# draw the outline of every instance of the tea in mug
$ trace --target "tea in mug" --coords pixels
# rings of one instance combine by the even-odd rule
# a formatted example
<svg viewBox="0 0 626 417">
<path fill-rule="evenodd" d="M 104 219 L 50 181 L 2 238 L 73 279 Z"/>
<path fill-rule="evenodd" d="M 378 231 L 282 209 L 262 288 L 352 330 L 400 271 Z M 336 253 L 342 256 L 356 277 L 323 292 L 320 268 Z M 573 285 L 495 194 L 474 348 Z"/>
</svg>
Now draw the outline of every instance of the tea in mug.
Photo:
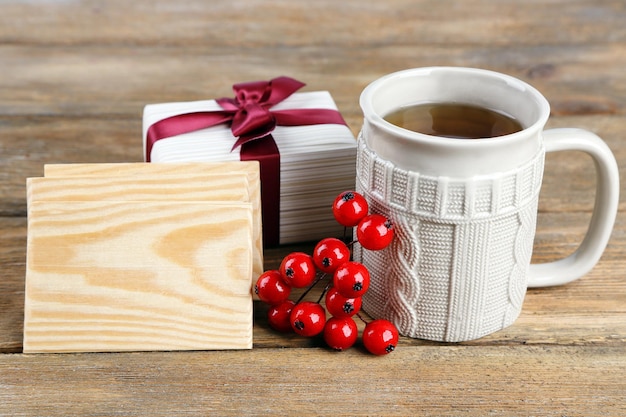
<svg viewBox="0 0 626 417">
<path fill-rule="evenodd" d="M 450 102 L 452 103 L 424 103 L 407 106 L 394 111 L 384 117 L 386 121 L 403 128 L 424 134 L 442 137 L 465 139 L 490 138 L 511 134 L 523 130 L 521 124 L 513 117 L 504 113 L 475 105 Z"/>
</svg>

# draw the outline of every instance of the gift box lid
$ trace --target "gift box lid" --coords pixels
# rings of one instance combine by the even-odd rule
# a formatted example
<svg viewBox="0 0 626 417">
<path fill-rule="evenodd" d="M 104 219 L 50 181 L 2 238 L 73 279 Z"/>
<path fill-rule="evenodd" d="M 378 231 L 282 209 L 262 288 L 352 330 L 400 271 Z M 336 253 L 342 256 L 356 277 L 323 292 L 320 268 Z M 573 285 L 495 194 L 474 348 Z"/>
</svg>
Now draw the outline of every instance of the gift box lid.
<svg viewBox="0 0 626 417">
<path fill-rule="evenodd" d="M 280 152 L 282 163 L 304 163 L 321 159 L 314 156 L 328 152 L 340 157 L 343 154 L 353 162 L 356 151 L 356 141 L 349 127 L 341 124 L 316 124 L 314 125 L 288 126 L 276 126 L 272 134 Z M 193 131 L 174 137 L 157 141 L 153 146 L 150 160 L 154 162 L 169 162 L 227 160 L 240 160 L 239 149 L 231 149 L 236 140 L 227 124 L 221 124 L 207 128 Z M 216 112 L 222 109 L 215 99 L 197 101 L 150 104 L 145 106 L 143 116 L 143 137 L 144 155 L 146 150 L 147 131 L 154 123 L 172 116 L 196 112 Z M 295 93 L 271 108 L 271 110 L 304 109 L 322 109 L 337 110 L 337 106 L 328 91 L 317 91 L 314 92 Z M 318 166 L 319 162 L 313 162 L 313 167 Z"/>
</svg>

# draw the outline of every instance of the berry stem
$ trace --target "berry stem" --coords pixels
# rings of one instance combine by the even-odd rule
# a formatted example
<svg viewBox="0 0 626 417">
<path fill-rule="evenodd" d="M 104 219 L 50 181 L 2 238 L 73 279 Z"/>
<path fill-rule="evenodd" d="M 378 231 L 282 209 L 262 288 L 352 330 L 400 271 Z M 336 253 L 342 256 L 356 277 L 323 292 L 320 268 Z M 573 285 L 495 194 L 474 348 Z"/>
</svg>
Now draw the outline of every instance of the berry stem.
<svg viewBox="0 0 626 417">
<path fill-rule="evenodd" d="M 318 276 L 317 276 L 315 280 L 303 293 L 298 299 L 295 304 L 299 304 L 310 291 L 323 279 L 328 275 L 325 273 L 323 273 Z"/>
<path fill-rule="evenodd" d="M 325 287 L 322 292 L 317 302 L 319 304 L 324 297 L 324 296 L 330 287 L 331 287 L 332 283 L 333 282 L 329 282 Z"/>
<path fill-rule="evenodd" d="M 365 319 L 363 317 L 360 313 L 356 313 L 356 315 L 363 323 L 367 325 L 369 322 Z"/>
</svg>

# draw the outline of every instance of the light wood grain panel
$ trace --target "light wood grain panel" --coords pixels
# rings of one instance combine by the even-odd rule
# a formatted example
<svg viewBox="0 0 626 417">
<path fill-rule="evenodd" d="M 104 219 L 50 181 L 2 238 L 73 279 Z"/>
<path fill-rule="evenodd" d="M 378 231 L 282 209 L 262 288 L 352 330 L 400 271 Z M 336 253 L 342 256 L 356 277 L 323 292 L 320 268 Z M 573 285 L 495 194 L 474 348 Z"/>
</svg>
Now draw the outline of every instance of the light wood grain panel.
<svg viewBox="0 0 626 417">
<path fill-rule="evenodd" d="M 245 175 L 247 182 L 248 201 L 252 202 L 253 214 L 253 238 L 254 242 L 253 275 L 253 281 L 263 273 L 263 254 L 262 221 L 259 163 L 255 161 L 227 161 L 223 162 L 201 163 L 144 163 L 138 162 L 134 163 L 60 164 L 44 164 L 44 177 L 126 177 L 137 178 L 148 176 L 157 178 L 199 175 L 241 175 Z"/>
<path fill-rule="evenodd" d="M 34 201 L 88 201 L 92 200 L 113 201 L 227 201 L 250 202 L 248 180 L 244 173 L 214 175 L 182 174 L 162 176 L 141 175 L 129 176 L 50 177 L 27 178 L 27 203 Z"/>
<path fill-rule="evenodd" d="M 27 253 L 24 335 L 24 352 L 35 352 L 206 349 L 251 348 L 252 324 L 251 271 L 252 265 L 252 208 L 249 203 L 219 204 L 208 202 L 125 202 L 83 201 L 61 202 L 33 201 L 30 210 Z"/>
</svg>

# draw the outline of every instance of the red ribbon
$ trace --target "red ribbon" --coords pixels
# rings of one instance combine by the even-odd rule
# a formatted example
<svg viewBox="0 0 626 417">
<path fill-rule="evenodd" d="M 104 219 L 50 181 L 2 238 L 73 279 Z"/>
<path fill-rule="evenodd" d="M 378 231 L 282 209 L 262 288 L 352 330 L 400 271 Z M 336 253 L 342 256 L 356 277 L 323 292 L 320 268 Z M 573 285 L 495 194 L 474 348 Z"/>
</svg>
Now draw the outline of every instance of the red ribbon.
<svg viewBox="0 0 626 417">
<path fill-rule="evenodd" d="M 221 98 L 216 100 L 223 110 L 186 113 L 166 118 L 155 123 L 148 128 L 146 140 L 146 161 L 150 162 L 152 148 L 157 141 L 163 139 L 225 123 L 230 123 L 232 134 L 237 138 L 231 150 L 241 147 L 240 160 L 258 160 L 260 164 L 263 230 L 264 245 L 269 246 L 279 245 L 280 183 L 280 154 L 271 133 L 277 125 L 288 126 L 323 124 L 346 124 L 340 113 L 330 109 L 295 109 L 271 111 L 271 107 L 282 101 L 306 84 L 288 77 L 279 77 L 268 81 L 260 81 L 237 84 L 233 86 L 235 98 Z"/>
</svg>

